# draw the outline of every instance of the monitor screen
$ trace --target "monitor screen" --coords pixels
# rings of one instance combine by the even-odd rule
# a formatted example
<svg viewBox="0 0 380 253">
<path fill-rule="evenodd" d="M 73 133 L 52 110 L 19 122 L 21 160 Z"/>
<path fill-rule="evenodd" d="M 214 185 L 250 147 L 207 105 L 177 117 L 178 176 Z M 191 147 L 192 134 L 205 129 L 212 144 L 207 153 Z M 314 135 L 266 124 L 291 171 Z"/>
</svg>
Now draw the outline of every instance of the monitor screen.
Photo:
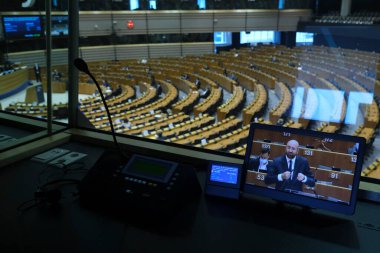
<svg viewBox="0 0 380 253">
<path fill-rule="evenodd" d="M 365 144 L 365 138 L 298 129 L 252 123 L 250 129 L 243 168 L 245 174 L 244 193 L 261 195 L 277 200 L 314 208 L 319 208 L 351 215 L 355 210 L 356 198 L 362 166 Z"/>
<path fill-rule="evenodd" d="M 3 16 L 3 22 L 5 38 L 8 40 L 17 39 L 27 39 L 40 38 L 42 35 L 42 29 L 40 16 Z"/>
<path fill-rule="evenodd" d="M 235 166 L 229 166 L 221 164 L 212 164 L 211 167 L 210 177 L 210 181 L 231 184 L 237 184 L 238 180 L 239 170 L 239 168 Z"/>
</svg>

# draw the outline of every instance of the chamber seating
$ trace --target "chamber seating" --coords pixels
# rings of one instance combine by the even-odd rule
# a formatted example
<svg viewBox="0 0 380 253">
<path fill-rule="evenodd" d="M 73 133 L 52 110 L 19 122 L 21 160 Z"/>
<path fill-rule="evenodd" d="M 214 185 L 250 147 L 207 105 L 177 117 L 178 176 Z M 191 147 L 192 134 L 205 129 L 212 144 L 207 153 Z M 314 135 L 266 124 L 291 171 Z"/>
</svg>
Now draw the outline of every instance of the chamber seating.
<svg viewBox="0 0 380 253">
<path fill-rule="evenodd" d="M 232 95 L 228 101 L 217 108 L 217 117 L 219 121 L 224 119 L 225 118 L 230 115 L 237 114 L 240 110 L 240 108 L 244 105 L 245 99 L 245 93 L 242 88 L 241 86 L 234 86 L 233 93 Z"/>
</svg>

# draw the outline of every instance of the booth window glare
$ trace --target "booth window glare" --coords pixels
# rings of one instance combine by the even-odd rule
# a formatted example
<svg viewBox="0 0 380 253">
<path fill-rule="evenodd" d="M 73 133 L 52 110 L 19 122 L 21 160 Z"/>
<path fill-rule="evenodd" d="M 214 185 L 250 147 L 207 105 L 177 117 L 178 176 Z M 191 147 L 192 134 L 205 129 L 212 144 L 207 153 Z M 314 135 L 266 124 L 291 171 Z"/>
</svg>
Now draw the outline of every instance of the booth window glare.
<svg viewBox="0 0 380 253">
<path fill-rule="evenodd" d="M 314 41 L 314 33 L 298 32 L 296 34 L 296 41 L 297 45 L 312 45 Z"/>
<path fill-rule="evenodd" d="M 278 8 L 279 9 L 284 9 L 285 4 L 285 0 L 279 0 L 278 3 L 279 3 Z"/>
<path fill-rule="evenodd" d="M 240 32 L 240 43 L 243 44 L 249 43 L 253 44 L 262 43 L 275 43 L 275 32 L 273 31 L 256 31 L 248 32 L 242 31 L 244 32 Z"/>
<path fill-rule="evenodd" d="M 206 0 L 197 0 L 198 8 L 201 9 L 206 9 Z"/>
<path fill-rule="evenodd" d="M 232 43 L 232 33 L 230 32 L 214 32 L 214 44 L 218 46 L 222 46 L 231 45 Z"/>
<path fill-rule="evenodd" d="M 134 10 L 139 9 L 139 0 L 130 0 L 130 10 Z"/>
<path fill-rule="evenodd" d="M 157 8 L 157 5 L 156 0 L 150 0 L 149 3 L 149 9 L 154 10 L 158 9 Z"/>
</svg>

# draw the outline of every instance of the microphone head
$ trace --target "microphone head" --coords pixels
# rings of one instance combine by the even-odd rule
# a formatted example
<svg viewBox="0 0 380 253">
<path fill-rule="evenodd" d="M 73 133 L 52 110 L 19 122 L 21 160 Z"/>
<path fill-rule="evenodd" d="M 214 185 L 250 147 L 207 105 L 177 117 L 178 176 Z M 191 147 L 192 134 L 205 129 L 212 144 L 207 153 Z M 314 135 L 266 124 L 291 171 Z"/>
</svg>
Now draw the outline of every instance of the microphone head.
<svg viewBox="0 0 380 253">
<path fill-rule="evenodd" d="M 82 59 L 80 58 L 76 58 L 74 61 L 74 66 L 80 71 L 88 74 L 89 72 L 88 66 L 86 62 Z"/>
</svg>

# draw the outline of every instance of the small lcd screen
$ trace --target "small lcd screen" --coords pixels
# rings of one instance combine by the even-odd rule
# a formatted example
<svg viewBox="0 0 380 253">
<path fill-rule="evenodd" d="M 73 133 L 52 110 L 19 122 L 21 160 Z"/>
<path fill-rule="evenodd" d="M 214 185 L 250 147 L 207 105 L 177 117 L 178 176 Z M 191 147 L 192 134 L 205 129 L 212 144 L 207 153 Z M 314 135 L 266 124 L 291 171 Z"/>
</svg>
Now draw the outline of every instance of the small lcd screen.
<svg viewBox="0 0 380 253">
<path fill-rule="evenodd" d="M 177 163 L 149 157 L 137 155 L 134 155 L 127 164 L 122 171 L 123 173 L 154 181 L 161 182 L 165 183 L 169 181 L 177 166 Z"/>
<path fill-rule="evenodd" d="M 238 180 L 238 178 L 239 168 L 235 167 L 222 165 L 218 164 L 214 164 L 211 166 L 211 170 L 210 181 L 215 182 L 225 183 L 232 184 L 237 184 Z"/>
</svg>

